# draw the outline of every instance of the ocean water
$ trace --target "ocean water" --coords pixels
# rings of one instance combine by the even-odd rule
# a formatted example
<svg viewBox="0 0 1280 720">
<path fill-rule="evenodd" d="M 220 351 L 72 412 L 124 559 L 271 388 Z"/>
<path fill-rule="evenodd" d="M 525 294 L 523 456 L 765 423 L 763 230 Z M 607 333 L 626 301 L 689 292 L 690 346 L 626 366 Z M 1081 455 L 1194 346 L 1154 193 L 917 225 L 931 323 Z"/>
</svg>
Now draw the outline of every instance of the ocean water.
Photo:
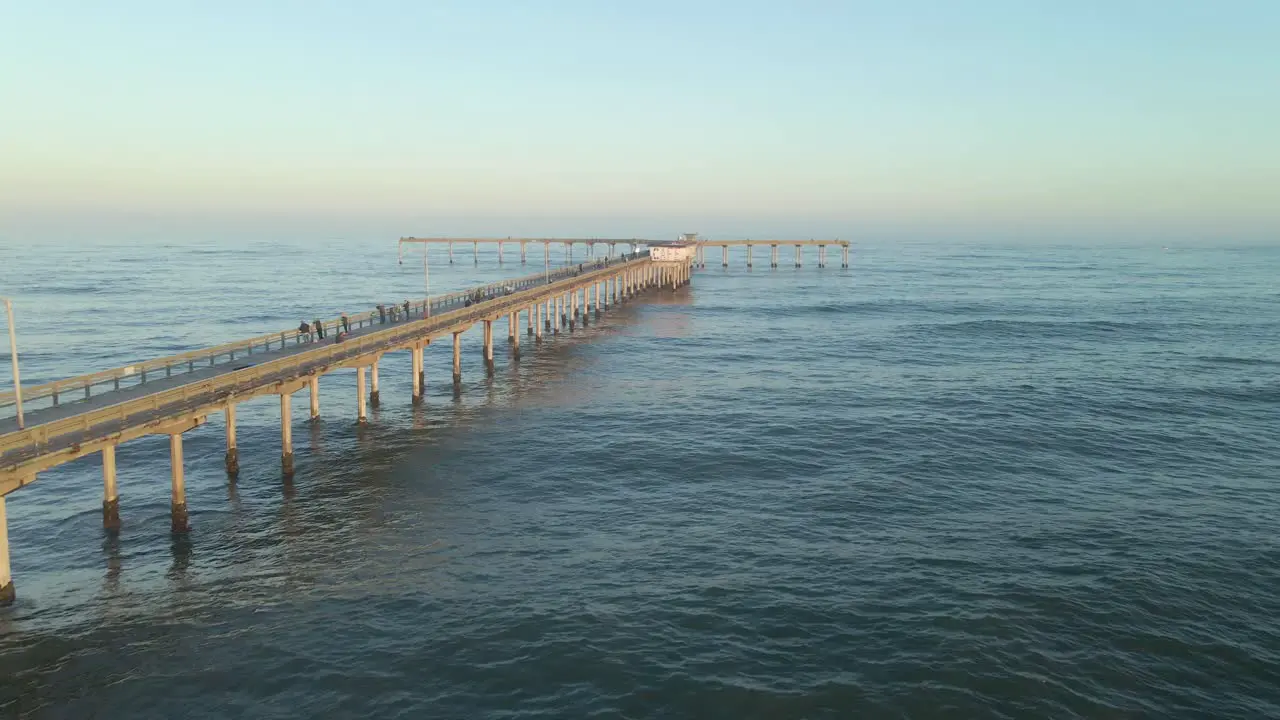
<svg viewBox="0 0 1280 720">
<path fill-rule="evenodd" d="M 231 485 L 223 474 L 221 417 L 188 435 L 185 458 L 192 534 L 175 540 L 168 532 L 168 461 L 165 438 L 142 439 L 119 450 L 122 532 L 114 538 L 100 530 L 100 462 L 90 457 L 50 472 L 8 498 L 17 605 L 0 611 L 0 714 L 35 717 L 344 717 L 413 718 L 1280 717 L 1280 247 L 1011 245 L 939 243 L 857 245 L 852 269 L 807 267 L 745 270 L 743 251 L 697 274 L 691 286 L 621 306 L 587 329 L 552 339 L 484 377 L 477 337 L 465 337 L 463 392 L 452 393 L 447 346 L 427 350 L 428 402 L 412 408 L 408 354 L 384 358 L 380 406 L 366 428 L 355 428 L 355 378 L 349 370 L 322 378 L 322 423 L 295 423 L 296 477 L 280 479 L 278 405 L 268 397 L 240 407 L 241 477 Z M 420 254 L 396 266 L 394 245 L 382 239 L 298 242 L 250 241 L 0 246 L 0 292 L 16 297 L 24 379 L 31 383 L 251 335 L 422 293 Z M 459 249 L 454 267 L 432 255 L 434 292 L 541 269 L 540 250 L 528 267 Z M 273 258 L 305 255 L 305 267 L 281 270 Z"/>
</svg>

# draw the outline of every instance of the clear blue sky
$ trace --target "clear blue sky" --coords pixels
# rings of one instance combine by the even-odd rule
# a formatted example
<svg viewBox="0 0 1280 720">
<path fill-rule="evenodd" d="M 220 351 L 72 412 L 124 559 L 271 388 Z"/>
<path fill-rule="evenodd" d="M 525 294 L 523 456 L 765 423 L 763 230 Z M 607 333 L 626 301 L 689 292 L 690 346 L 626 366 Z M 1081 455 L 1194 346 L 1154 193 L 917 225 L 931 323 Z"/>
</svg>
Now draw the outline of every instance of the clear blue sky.
<svg viewBox="0 0 1280 720">
<path fill-rule="evenodd" d="M 561 228 L 597 234 L 693 230 L 723 234 L 758 230 L 804 235 L 959 228 L 1054 233 L 1280 233 L 1280 2 L 1217 0 L 901 0 L 878 2 L 678 2 L 670 1 L 424 2 L 82 2 L 9 0 L 0 5 L 0 222 L 25 233 L 77 222 L 104 227 L 130 217 L 339 225 L 402 234 L 437 231 L 511 234 Z"/>
</svg>

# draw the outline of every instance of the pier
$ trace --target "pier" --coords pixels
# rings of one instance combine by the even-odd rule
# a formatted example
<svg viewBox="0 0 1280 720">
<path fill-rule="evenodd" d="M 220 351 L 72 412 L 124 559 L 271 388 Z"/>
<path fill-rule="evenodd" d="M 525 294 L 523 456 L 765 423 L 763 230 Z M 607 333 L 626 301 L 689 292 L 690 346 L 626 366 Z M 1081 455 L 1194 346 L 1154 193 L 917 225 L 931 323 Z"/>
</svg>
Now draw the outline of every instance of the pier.
<svg viewBox="0 0 1280 720">
<path fill-rule="evenodd" d="M 803 247 L 818 247 L 819 267 L 825 266 L 826 246 L 842 247 L 844 267 L 848 265 L 849 242 L 836 240 L 703 240 L 688 234 L 679 240 L 527 238 L 401 238 L 398 245 L 423 244 L 425 270 L 428 244 L 471 245 L 477 258 L 480 243 L 497 243 L 501 262 L 504 244 L 517 243 L 523 263 L 531 242 L 544 245 L 544 271 L 453 293 L 334 317 L 307 330 L 293 329 L 0 393 L 0 421 L 0 604 L 12 602 L 15 596 L 10 567 L 5 496 L 36 481 L 41 472 L 98 452 L 102 461 L 102 523 L 107 532 L 120 532 L 116 450 L 121 444 L 150 435 L 167 435 L 170 460 L 171 531 L 177 535 L 189 532 L 184 473 L 183 434 L 204 424 L 209 416 L 220 412 L 225 420 L 225 470 L 230 479 L 236 478 L 242 462 L 237 445 L 236 407 L 241 402 L 268 395 L 278 395 L 280 419 L 280 473 L 289 478 L 294 472 L 292 395 L 306 388 L 310 420 L 320 418 L 319 377 L 339 369 L 355 369 L 356 414 L 352 424 L 366 424 L 368 407 L 380 405 L 379 361 L 386 353 L 406 351 L 411 355 L 412 393 L 408 403 L 421 404 L 426 384 L 423 353 L 443 339 L 452 352 L 452 379 L 457 393 L 462 382 L 461 335 L 477 327 L 482 334 L 483 367 L 494 374 L 494 323 L 505 320 L 512 361 L 519 361 L 522 316 L 526 335 L 537 346 L 548 333 L 573 332 L 613 306 L 644 293 L 688 285 L 695 267 L 705 267 L 706 247 L 721 247 L 726 267 L 729 246 L 746 246 L 749 267 L 754 245 L 771 246 L 771 267 L 777 267 L 778 247 L 794 246 L 798 268 Z M 550 248 L 558 243 L 571 263 L 573 245 L 586 245 L 584 262 L 551 270 Z M 632 252 L 618 254 L 619 245 Z"/>
<path fill-rule="evenodd" d="M 443 245 L 447 247 L 449 264 L 455 263 L 455 246 L 465 250 L 469 246 L 474 263 L 479 263 L 479 245 L 496 245 L 499 263 L 504 262 L 504 247 L 514 244 L 518 249 L 521 264 L 528 263 L 528 247 L 542 245 L 545 264 L 550 262 L 552 247 L 560 246 L 567 261 L 572 262 L 574 246 L 584 246 L 586 260 L 594 260 L 602 255 L 607 259 L 617 256 L 619 245 L 633 252 L 641 245 L 652 247 L 670 244 L 669 241 L 637 238 L 591 238 L 475 237 L 402 237 L 399 242 L 401 247 L 406 244 Z M 756 246 L 768 247 L 770 251 L 770 268 L 779 268 L 779 247 L 794 248 L 794 266 L 798 268 L 803 265 L 803 248 L 817 247 L 818 257 L 817 263 L 820 268 L 827 266 L 826 250 L 828 246 L 840 247 L 842 254 L 841 267 L 847 269 L 849 265 L 850 241 L 834 239 L 785 240 L 781 239 L 703 239 L 694 234 L 688 234 L 679 242 L 694 248 L 694 267 L 705 268 L 705 252 L 708 247 L 722 248 L 722 267 L 728 267 L 728 247 L 742 246 L 747 249 L 746 267 L 753 267 L 753 251 Z"/>
<path fill-rule="evenodd" d="M 506 320 L 512 360 L 519 360 L 522 316 L 532 342 L 541 343 L 546 333 L 571 332 L 612 306 L 660 288 L 676 289 L 689 282 L 692 263 L 658 260 L 645 251 L 489 284 L 461 292 L 323 320 L 323 340 L 315 328 L 308 334 L 295 329 L 20 389 L 26 412 L 0 419 L 0 603 L 12 602 L 15 596 L 10 567 L 4 496 L 36 481 L 42 471 L 100 452 L 103 471 L 103 527 L 115 533 L 120 526 L 116 473 L 116 447 L 149 434 L 169 436 L 172 533 L 189 531 L 183 460 L 183 433 L 203 425 L 210 414 L 222 413 L 226 421 L 226 473 L 234 479 L 241 462 L 236 443 L 236 404 L 259 396 L 278 395 L 280 410 L 280 469 L 285 477 L 293 474 L 292 395 L 305 388 L 308 392 L 310 417 L 320 414 L 319 376 L 342 368 L 356 368 L 357 415 L 352 423 L 366 423 L 367 406 L 380 404 L 378 363 L 387 352 L 409 351 L 412 359 L 413 389 L 409 403 L 421 403 L 425 385 L 423 352 L 442 339 L 452 350 L 453 383 L 459 388 L 462 378 L 460 335 L 474 328 L 481 329 L 484 367 L 494 373 L 494 323 Z M 16 411 L 16 393 L 0 393 L 0 411 Z"/>
</svg>

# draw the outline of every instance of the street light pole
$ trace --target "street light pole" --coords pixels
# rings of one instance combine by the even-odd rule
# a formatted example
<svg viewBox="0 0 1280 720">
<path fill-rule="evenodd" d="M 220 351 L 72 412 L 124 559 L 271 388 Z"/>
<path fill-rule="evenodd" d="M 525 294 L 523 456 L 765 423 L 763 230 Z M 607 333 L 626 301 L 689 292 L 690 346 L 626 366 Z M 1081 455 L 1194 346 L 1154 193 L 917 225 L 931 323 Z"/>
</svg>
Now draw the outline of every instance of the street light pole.
<svg viewBox="0 0 1280 720">
<path fill-rule="evenodd" d="M 2 298 L 6 310 L 11 356 L 17 422 L 19 430 L 25 428 L 24 421 L 18 358 L 18 353 L 16 343 L 16 333 L 13 314 L 12 302 L 8 297 Z"/>
<path fill-rule="evenodd" d="M 428 247 L 428 243 L 423 242 L 423 249 L 424 271 L 424 280 L 426 295 L 424 317 L 430 317 L 430 289 L 429 282 Z"/>
</svg>

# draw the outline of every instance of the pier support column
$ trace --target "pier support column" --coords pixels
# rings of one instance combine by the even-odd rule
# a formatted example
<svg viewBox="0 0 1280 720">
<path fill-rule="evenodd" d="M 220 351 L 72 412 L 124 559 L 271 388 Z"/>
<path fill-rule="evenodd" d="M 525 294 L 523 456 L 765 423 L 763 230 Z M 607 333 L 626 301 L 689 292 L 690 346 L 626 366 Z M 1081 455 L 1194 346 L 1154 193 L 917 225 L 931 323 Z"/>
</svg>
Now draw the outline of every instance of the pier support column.
<svg viewBox="0 0 1280 720">
<path fill-rule="evenodd" d="M 795 245 L 795 267 L 800 269 L 801 265 L 801 257 L 802 249 L 800 245 Z"/>
<path fill-rule="evenodd" d="M 456 389 L 460 387 L 462 379 L 461 368 L 461 353 L 460 332 L 454 332 L 452 336 L 452 349 L 453 351 L 452 360 L 453 382 Z"/>
<path fill-rule="evenodd" d="M 543 317 L 545 308 L 545 304 L 540 302 L 535 307 L 536 309 L 530 309 L 530 319 L 532 324 L 531 331 L 534 335 L 535 339 L 535 343 L 541 343 L 543 338 Z"/>
<path fill-rule="evenodd" d="M 292 445 L 291 406 L 291 395 L 283 392 L 280 396 L 281 426 L 282 452 L 281 457 L 282 471 L 285 476 L 291 476 L 294 471 L 294 457 Z"/>
<path fill-rule="evenodd" d="M 366 397 L 366 367 L 362 366 L 357 369 L 358 410 L 357 424 L 367 424 Z"/>
<path fill-rule="evenodd" d="M 527 252 L 526 242 L 522 241 L 521 240 L 520 245 L 521 265 L 525 264 L 527 259 Z"/>
<path fill-rule="evenodd" d="M 842 268 L 847 269 L 849 266 L 849 246 L 842 246 Z"/>
<path fill-rule="evenodd" d="M 320 418 L 320 399 L 318 383 L 318 376 L 311 376 L 308 380 L 310 407 L 310 419 L 312 423 L 318 422 Z"/>
<path fill-rule="evenodd" d="M 512 313 L 508 313 L 507 319 L 508 329 L 508 342 L 513 344 L 517 342 L 518 334 L 518 312 L 514 312 Z"/>
<path fill-rule="evenodd" d="M 498 244 L 498 261 L 501 266 L 503 263 L 503 242 L 499 241 Z"/>
<path fill-rule="evenodd" d="M 118 502 L 115 445 L 103 447 L 102 452 L 104 487 L 103 516 L 103 528 L 109 530 L 119 530 L 120 524 Z"/>
<path fill-rule="evenodd" d="M 575 330 L 576 323 L 576 319 L 578 316 L 578 291 L 575 289 L 570 292 L 569 307 L 568 326 L 571 332 Z"/>
<path fill-rule="evenodd" d="M 582 290 L 581 320 L 584 328 L 589 325 L 590 307 L 590 286 L 585 286 Z"/>
<path fill-rule="evenodd" d="M 423 364 L 422 349 L 415 346 L 410 349 L 411 354 L 412 374 L 412 393 L 411 404 L 416 405 L 421 404 L 423 397 Z"/>
<path fill-rule="evenodd" d="M 510 314 L 511 352 L 514 360 L 520 359 L 520 335 L 518 330 L 519 322 L 519 311 Z"/>
<path fill-rule="evenodd" d="M 727 268 L 728 266 L 728 246 L 722 246 L 722 267 Z"/>
<path fill-rule="evenodd" d="M 7 513 L 4 495 L 0 496 L 0 606 L 9 605 L 15 601 L 16 595 L 11 573 L 9 545 L 7 527 Z"/>
<path fill-rule="evenodd" d="M 238 461 L 238 452 L 236 440 L 236 410 L 234 404 L 229 404 L 224 411 L 226 430 L 226 443 L 225 464 L 227 474 L 232 478 L 237 477 L 239 468 Z"/>
<path fill-rule="evenodd" d="M 473 263 L 478 266 L 478 242 L 473 242 Z"/>
<path fill-rule="evenodd" d="M 494 370 L 492 320 L 483 320 L 483 355 L 487 372 L 492 374 Z"/>
<path fill-rule="evenodd" d="M 379 378 L 379 371 L 378 362 L 380 358 L 375 358 L 370 366 L 371 372 L 370 406 L 377 409 L 380 405 Z"/>
<path fill-rule="evenodd" d="M 430 339 L 424 341 L 422 345 L 418 346 L 414 352 L 417 357 L 418 369 L 418 383 L 422 395 L 425 396 L 426 385 L 425 366 L 425 351 L 430 342 Z"/>
<path fill-rule="evenodd" d="M 182 534 L 189 531 L 189 521 L 185 495 L 185 485 L 183 461 L 183 442 L 181 433 L 171 433 L 170 438 L 171 476 L 171 533 Z"/>
<path fill-rule="evenodd" d="M 778 268 L 778 245 L 771 245 L 771 268 Z"/>
<path fill-rule="evenodd" d="M 752 256 L 753 246 L 751 243 L 746 246 L 747 250 L 747 259 L 746 266 L 749 270 L 753 265 Z"/>
<path fill-rule="evenodd" d="M 531 305 L 526 309 L 527 331 L 527 335 L 532 336 L 534 335 L 535 315 L 536 313 L 535 306 Z"/>
</svg>

